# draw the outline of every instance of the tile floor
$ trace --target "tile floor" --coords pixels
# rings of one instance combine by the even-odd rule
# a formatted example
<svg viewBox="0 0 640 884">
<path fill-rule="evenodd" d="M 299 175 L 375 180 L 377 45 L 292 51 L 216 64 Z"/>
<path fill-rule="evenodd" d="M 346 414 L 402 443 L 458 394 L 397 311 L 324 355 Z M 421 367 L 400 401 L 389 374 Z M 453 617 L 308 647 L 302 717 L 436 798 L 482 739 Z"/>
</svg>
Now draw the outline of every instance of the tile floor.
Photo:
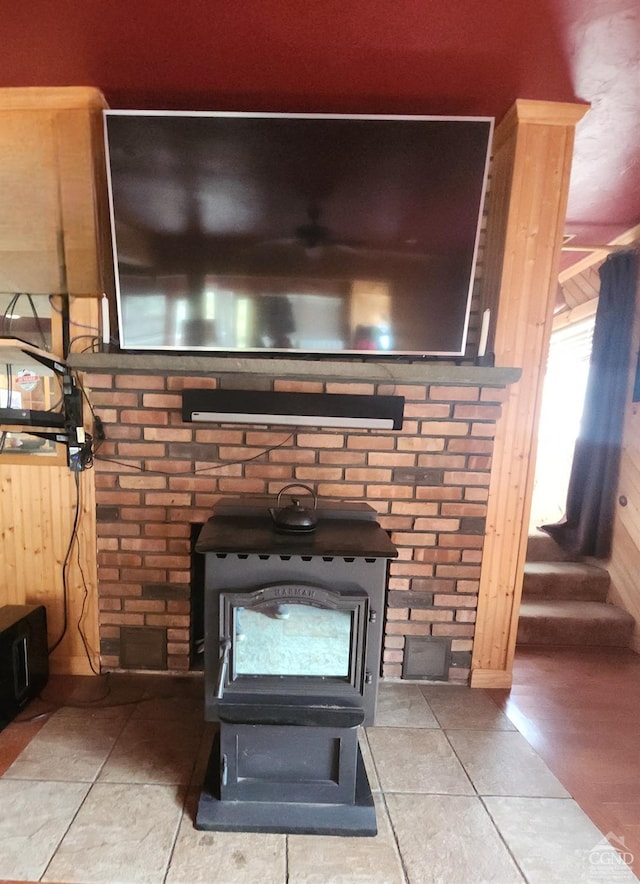
<svg viewBox="0 0 640 884">
<path fill-rule="evenodd" d="M 453 884 L 527 882 L 534 884 L 637 881 L 559 779 L 541 757 L 553 738 L 544 741 L 530 709 L 518 707 L 519 697 L 532 700 L 533 687 L 518 683 L 511 694 L 447 686 L 382 683 L 376 726 L 362 733 L 363 752 L 377 806 L 379 834 L 374 838 L 230 834 L 195 831 L 192 820 L 212 736 L 212 726 L 203 722 L 200 678 L 114 675 L 107 679 L 55 678 L 22 716 L 25 720 L 52 709 L 40 719 L 13 722 L 0 736 L 0 881 L 44 881 L 62 884 L 135 884 L 139 882 L 248 884 L 394 882 Z M 638 741 L 621 746 L 637 764 Z M 560 769 L 571 753 L 557 753 Z"/>
</svg>

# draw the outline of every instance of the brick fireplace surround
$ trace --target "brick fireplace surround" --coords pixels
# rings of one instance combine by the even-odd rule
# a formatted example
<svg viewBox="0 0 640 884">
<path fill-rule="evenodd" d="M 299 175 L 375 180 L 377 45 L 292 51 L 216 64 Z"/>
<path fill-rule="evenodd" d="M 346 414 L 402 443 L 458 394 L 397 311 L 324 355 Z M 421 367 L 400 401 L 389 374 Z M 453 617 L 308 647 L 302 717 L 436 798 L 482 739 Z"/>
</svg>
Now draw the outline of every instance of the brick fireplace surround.
<svg viewBox="0 0 640 884">
<path fill-rule="evenodd" d="M 191 554 L 192 525 L 206 522 L 217 499 L 229 496 L 275 495 L 284 485 L 296 481 L 315 486 L 319 498 L 365 501 L 375 508 L 400 553 L 391 564 L 383 656 L 383 676 L 402 677 L 406 638 L 417 637 L 446 646 L 450 666 L 443 679 L 463 683 L 469 679 L 484 534 L 494 428 L 505 392 L 503 386 L 473 385 L 466 375 L 464 384 L 304 380 L 217 374 L 123 373 L 121 369 L 85 374 L 84 383 L 93 406 L 103 422 L 106 436 L 95 457 L 96 475 L 101 655 L 103 668 L 187 670 L 190 666 Z M 403 395 L 406 400 L 403 430 L 344 430 L 184 423 L 180 414 L 182 388 L 249 387 L 267 388 L 282 391 Z"/>
</svg>

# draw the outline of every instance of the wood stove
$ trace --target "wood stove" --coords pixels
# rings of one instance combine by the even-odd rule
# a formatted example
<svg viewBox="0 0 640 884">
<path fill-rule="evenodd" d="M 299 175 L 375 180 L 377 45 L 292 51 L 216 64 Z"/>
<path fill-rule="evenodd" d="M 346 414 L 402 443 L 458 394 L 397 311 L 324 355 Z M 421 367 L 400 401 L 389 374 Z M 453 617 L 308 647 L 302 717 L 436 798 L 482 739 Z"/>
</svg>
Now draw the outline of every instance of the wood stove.
<svg viewBox="0 0 640 884">
<path fill-rule="evenodd" d="M 256 498 L 248 501 L 233 500 L 218 504 L 199 537 L 195 550 L 205 554 L 205 718 L 221 723 L 214 744 L 196 818 L 197 829 L 363 835 L 376 834 L 375 810 L 357 739 L 359 725 L 374 723 L 388 563 L 397 553 L 386 532 L 377 524 L 375 511 L 366 504 L 320 503 L 316 528 L 308 532 L 290 533 L 278 530 L 269 514 L 269 499 Z"/>
</svg>

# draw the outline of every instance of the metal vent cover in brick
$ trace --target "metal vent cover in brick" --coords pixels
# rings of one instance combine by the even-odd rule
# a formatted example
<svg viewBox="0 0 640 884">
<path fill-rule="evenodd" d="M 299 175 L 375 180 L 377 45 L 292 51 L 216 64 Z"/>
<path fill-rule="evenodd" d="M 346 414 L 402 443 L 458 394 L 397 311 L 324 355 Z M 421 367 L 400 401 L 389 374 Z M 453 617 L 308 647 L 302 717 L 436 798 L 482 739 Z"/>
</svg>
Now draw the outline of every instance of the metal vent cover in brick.
<svg viewBox="0 0 640 884">
<path fill-rule="evenodd" d="M 143 627 L 122 627 L 120 634 L 120 664 L 122 668 L 158 670 L 167 670 L 167 634 L 165 628 Z"/>
<path fill-rule="evenodd" d="M 407 636 L 406 640 L 402 675 L 402 679 L 447 680 L 451 661 L 451 639 L 426 636 Z"/>
</svg>

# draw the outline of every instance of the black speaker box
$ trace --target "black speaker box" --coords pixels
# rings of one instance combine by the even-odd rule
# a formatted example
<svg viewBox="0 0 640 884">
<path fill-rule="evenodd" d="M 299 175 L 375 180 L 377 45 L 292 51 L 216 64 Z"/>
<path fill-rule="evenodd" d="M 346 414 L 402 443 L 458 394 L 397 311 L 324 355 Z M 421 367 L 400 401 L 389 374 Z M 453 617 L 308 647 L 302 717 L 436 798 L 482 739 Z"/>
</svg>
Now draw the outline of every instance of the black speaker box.
<svg viewBox="0 0 640 884">
<path fill-rule="evenodd" d="M 29 606 L 7 605 L 0 608 L 0 731 L 10 722 L 31 699 L 38 695 L 47 683 L 49 674 L 46 611 L 45 606 Z"/>
</svg>

